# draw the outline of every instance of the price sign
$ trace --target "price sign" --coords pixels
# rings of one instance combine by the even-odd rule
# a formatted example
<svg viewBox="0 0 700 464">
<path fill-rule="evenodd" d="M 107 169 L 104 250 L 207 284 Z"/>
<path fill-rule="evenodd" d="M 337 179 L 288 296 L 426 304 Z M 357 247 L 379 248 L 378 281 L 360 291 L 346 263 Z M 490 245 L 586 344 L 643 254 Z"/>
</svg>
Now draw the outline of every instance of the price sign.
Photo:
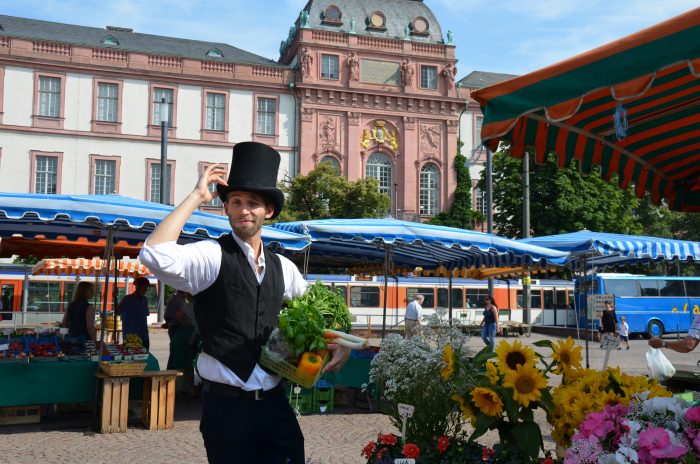
<svg viewBox="0 0 700 464">
<path fill-rule="evenodd" d="M 13 331 L 14 330 L 10 328 L 6 328 L 1 330 L 3 335 L 8 335 L 12 333 Z"/>
<path fill-rule="evenodd" d="M 9 350 L 9 343 L 0 343 L 0 351 L 4 351 Z"/>
<path fill-rule="evenodd" d="M 525 285 L 531 285 L 532 281 L 531 277 L 528 275 L 526 275 L 522 277 L 522 284 Z"/>
<path fill-rule="evenodd" d="M 619 337 L 612 335 L 605 334 L 602 338 L 601 345 L 602 350 L 609 350 L 617 348 L 620 344 L 621 341 Z"/>
<path fill-rule="evenodd" d="M 415 459 L 401 458 L 393 460 L 394 464 L 415 464 Z"/>
<path fill-rule="evenodd" d="M 398 408 L 399 416 L 404 419 L 409 418 L 413 415 L 415 407 L 412 405 L 398 403 Z"/>
<path fill-rule="evenodd" d="M 590 319 L 600 319 L 602 312 L 605 308 L 605 302 L 613 302 L 615 297 L 614 295 L 610 294 L 599 294 L 595 295 L 587 295 L 587 317 Z"/>
</svg>

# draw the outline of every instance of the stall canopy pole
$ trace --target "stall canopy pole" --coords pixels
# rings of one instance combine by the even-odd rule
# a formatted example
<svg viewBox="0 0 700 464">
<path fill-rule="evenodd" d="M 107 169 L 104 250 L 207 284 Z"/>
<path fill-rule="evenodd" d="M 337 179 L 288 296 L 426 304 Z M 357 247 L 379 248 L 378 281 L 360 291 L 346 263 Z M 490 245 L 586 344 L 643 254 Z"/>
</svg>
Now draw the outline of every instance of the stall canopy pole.
<svg viewBox="0 0 700 464">
<path fill-rule="evenodd" d="M 392 248 L 390 245 L 386 245 L 385 248 L 384 272 L 384 302 L 383 309 L 382 332 L 382 339 L 385 339 L 386 324 L 388 288 L 389 263 L 392 258 Z"/>
<path fill-rule="evenodd" d="M 101 333 L 99 353 L 100 360 L 102 358 L 102 350 L 104 346 L 106 330 L 107 312 L 107 303 L 109 287 L 109 281 L 110 273 L 107 271 L 105 279 L 105 284 L 102 301 L 101 322 Z M 111 226 L 107 230 L 107 237 L 104 254 L 104 259 L 106 262 L 107 269 L 109 270 L 113 255 L 113 247 L 112 243 L 114 230 Z"/>
<path fill-rule="evenodd" d="M 448 276 L 448 321 L 450 326 L 452 326 L 453 310 L 452 292 L 453 280 L 453 269 L 450 268 Z"/>
<path fill-rule="evenodd" d="M 113 290 L 112 296 L 113 294 L 113 340 L 116 345 L 117 341 L 117 332 L 118 334 L 117 325 L 117 308 L 118 304 L 117 302 L 118 280 L 118 275 L 119 261 L 117 258 L 115 261 L 114 277 Z M 107 274 L 109 274 L 109 268 L 107 268 Z"/>
</svg>

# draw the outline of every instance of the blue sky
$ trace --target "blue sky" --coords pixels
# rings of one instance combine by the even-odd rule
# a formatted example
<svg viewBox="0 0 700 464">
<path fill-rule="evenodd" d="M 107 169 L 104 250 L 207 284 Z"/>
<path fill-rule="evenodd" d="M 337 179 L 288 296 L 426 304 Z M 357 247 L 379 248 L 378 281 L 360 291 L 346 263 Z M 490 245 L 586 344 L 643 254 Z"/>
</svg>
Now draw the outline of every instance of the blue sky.
<svg viewBox="0 0 700 464">
<path fill-rule="evenodd" d="M 698 0 L 425 0 L 440 22 L 444 33 L 453 30 L 458 60 L 458 78 L 474 70 L 519 74 L 526 73 L 604 44 L 682 13 L 698 6 Z M 0 13 L 9 15 L 97 27 L 109 25 L 133 28 L 137 32 L 227 43 L 274 60 L 278 58 L 279 45 L 307 0 L 118 0 L 111 2 L 91 0 L 0 0 Z M 342 8 L 343 0 L 336 2 Z"/>
</svg>

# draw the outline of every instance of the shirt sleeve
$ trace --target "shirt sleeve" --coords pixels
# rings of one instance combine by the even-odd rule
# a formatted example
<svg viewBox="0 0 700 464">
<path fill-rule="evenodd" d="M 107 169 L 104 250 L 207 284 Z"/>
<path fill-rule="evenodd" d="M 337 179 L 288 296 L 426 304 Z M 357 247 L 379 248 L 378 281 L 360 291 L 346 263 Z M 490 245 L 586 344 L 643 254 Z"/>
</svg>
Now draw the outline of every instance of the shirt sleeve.
<svg viewBox="0 0 700 464">
<path fill-rule="evenodd" d="M 222 258 L 220 245 L 211 239 L 183 245 L 179 245 L 175 241 L 162 243 L 151 246 L 146 242 L 140 251 L 139 260 L 150 269 L 156 277 L 166 284 L 176 289 L 183 290 L 195 295 L 206 289 L 216 281 L 221 265 Z"/>
<path fill-rule="evenodd" d="M 308 284 L 294 263 L 293 263 L 287 258 L 278 254 L 281 264 L 284 278 L 285 288 L 284 299 L 287 300 L 303 295 L 306 291 Z"/>
</svg>

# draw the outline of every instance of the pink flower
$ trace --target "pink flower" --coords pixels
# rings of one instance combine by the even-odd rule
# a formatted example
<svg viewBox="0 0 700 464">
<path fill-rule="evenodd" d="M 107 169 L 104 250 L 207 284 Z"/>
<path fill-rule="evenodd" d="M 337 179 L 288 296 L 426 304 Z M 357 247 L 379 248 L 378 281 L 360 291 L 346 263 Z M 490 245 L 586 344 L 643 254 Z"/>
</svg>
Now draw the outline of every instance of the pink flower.
<svg viewBox="0 0 700 464">
<path fill-rule="evenodd" d="M 692 443 L 697 453 L 700 453 L 700 434 L 697 434 L 694 439 Z"/>
<path fill-rule="evenodd" d="M 681 457 L 689 451 L 685 446 L 673 444 L 667 430 L 655 427 L 651 427 L 639 433 L 639 453 L 640 462 L 656 463 L 656 459 L 673 459 Z"/>
<path fill-rule="evenodd" d="M 695 407 L 688 409 L 688 410 L 685 415 L 685 420 L 689 422 L 699 423 L 700 425 L 700 406 L 695 406 Z"/>
</svg>

